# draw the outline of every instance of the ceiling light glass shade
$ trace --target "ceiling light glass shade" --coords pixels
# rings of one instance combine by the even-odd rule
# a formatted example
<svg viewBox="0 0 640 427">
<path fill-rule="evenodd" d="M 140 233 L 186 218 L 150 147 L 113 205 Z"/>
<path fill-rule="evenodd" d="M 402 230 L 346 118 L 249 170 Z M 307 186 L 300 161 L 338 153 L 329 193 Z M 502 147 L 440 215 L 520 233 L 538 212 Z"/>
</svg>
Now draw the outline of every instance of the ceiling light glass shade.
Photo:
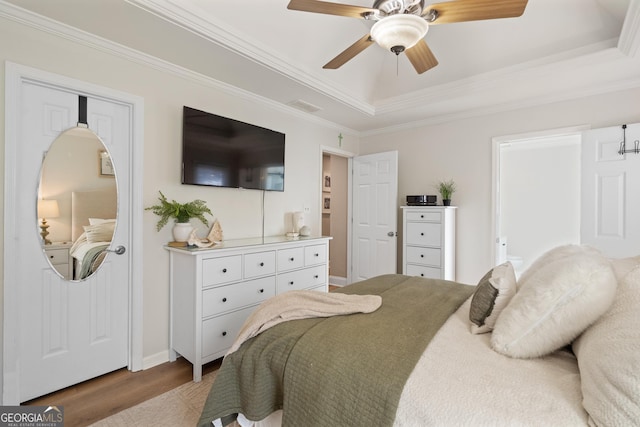
<svg viewBox="0 0 640 427">
<path fill-rule="evenodd" d="M 405 50 L 412 47 L 422 39 L 426 34 L 428 30 L 428 23 L 422 18 L 416 15 L 406 14 L 399 14 L 386 17 L 375 23 L 371 29 L 371 36 L 373 40 L 385 49 L 390 50 L 397 46 L 402 46 Z"/>
</svg>

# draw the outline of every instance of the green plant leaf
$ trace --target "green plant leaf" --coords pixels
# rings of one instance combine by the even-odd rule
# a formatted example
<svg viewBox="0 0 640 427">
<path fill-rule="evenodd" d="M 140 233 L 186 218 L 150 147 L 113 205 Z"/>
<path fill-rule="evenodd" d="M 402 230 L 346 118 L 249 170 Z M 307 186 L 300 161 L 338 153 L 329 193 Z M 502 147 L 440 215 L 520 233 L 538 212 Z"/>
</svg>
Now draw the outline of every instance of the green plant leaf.
<svg viewBox="0 0 640 427">
<path fill-rule="evenodd" d="M 213 215 L 210 209 L 206 206 L 206 202 L 199 199 L 183 204 L 173 200 L 169 201 L 163 193 L 159 190 L 159 203 L 144 209 L 149 210 L 160 217 L 156 226 L 158 232 L 168 223 L 169 219 L 173 218 L 178 222 L 189 222 L 190 218 L 195 218 L 201 221 L 205 226 L 209 225 L 208 221 L 204 215 L 206 214 Z"/>
</svg>

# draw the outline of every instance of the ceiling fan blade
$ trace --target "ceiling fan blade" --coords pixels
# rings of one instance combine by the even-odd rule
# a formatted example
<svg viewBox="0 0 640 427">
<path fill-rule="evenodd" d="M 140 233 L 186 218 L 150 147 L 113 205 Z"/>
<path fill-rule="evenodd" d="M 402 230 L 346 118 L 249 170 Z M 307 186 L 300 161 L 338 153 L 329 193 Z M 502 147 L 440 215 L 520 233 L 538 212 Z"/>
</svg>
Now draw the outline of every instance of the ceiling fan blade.
<svg viewBox="0 0 640 427">
<path fill-rule="evenodd" d="M 365 15 L 377 12 L 377 9 L 365 7 L 336 3 L 313 0 L 291 0 L 287 7 L 288 9 L 302 11 L 334 15 L 357 18 L 364 18 Z"/>
<path fill-rule="evenodd" d="M 423 39 L 411 48 L 404 52 L 412 64 L 418 74 L 421 74 L 430 69 L 438 65 L 438 61 L 437 60 L 424 39 Z"/>
<path fill-rule="evenodd" d="M 363 37 L 350 46 L 322 67 L 325 69 L 337 69 L 343 65 L 372 44 L 374 43 L 369 34 L 368 34 Z"/>
<path fill-rule="evenodd" d="M 524 12 L 528 0 L 457 0 L 433 4 L 426 8 L 422 16 L 428 19 L 433 10 L 437 11 L 436 19 L 429 24 L 441 24 L 470 21 L 492 19 L 516 17 L 521 16 Z"/>
</svg>

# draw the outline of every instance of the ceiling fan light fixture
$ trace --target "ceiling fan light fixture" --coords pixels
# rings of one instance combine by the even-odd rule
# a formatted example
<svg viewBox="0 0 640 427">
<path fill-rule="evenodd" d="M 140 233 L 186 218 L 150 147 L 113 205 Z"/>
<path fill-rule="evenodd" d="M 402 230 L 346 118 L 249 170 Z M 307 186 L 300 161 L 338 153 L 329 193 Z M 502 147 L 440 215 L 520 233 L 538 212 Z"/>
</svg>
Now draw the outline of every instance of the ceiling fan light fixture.
<svg viewBox="0 0 640 427">
<path fill-rule="evenodd" d="M 384 48 L 398 54 L 404 50 L 410 49 L 424 37 L 428 30 L 428 23 L 422 18 L 418 16 L 410 14 L 398 14 L 386 17 L 375 23 L 371 29 L 370 35 L 374 41 Z"/>
</svg>

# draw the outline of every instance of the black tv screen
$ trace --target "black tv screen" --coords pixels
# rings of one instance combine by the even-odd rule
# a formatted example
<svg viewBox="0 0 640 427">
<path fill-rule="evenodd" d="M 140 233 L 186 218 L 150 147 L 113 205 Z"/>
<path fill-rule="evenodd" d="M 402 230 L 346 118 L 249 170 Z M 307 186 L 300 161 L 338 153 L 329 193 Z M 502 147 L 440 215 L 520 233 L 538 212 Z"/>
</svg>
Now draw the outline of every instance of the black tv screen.
<svg viewBox="0 0 640 427">
<path fill-rule="evenodd" d="M 185 106 L 183 111 L 182 184 L 267 190 L 272 191 L 284 191 L 285 151 L 285 135 L 279 132 L 191 108 Z"/>
</svg>

